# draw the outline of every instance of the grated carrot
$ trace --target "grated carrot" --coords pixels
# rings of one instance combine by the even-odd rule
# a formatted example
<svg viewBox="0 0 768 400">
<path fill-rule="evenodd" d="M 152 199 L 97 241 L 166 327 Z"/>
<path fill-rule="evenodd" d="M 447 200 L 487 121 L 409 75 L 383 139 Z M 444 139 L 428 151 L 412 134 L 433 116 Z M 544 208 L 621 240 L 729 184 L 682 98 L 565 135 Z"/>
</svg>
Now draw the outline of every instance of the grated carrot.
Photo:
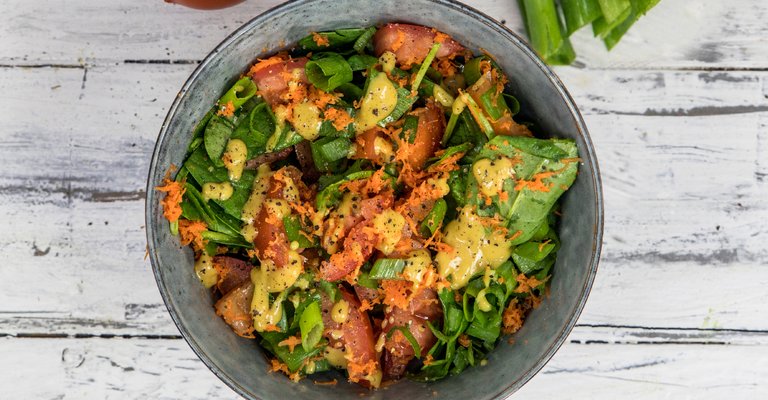
<svg viewBox="0 0 768 400">
<path fill-rule="evenodd" d="M 315 32 L 312 32 L 312 39 L 318 46 L 325 47 L 329 47 L 330 45 L 328 38 Z"/>
<path fill-rule="evenodd" d="M 408 309 L 409 301 L 409 291 L 411 287 L 411 283 L 404 280 L 396 280 L 386 279 L 380 281 L 380 289 L 383 295 L 383 304 L 398 307 L 404 310 Z"/>
<path fill-rule="evenodd" d="M 516 332 L 522 327 L 524 319 L 524 313 L 521 307 L 518 303 L 517 299 L 512 299 L 508 306 L 504 311 L 502 317 L 502 329 L 504 334 L 511 334 Z"/>
<path fill-rule="evenodd" d="M 228 101 L 226 104 L 220 105 L 218 112 L 217 110 L 217 115 L 227 117 L 232 117 L 234 114 L 235 108 L 232 101 Z"/>
<path fill-rule="evenodd" d="M 288 347 L 290 352 L 292 353 L 297 345 L 299 345 L 303 342 L 299 336 L 291 336 L 278 343 L 278 346 L 283 347 Z"/>
<path fill-rule="evenodd" d="M 184 181 L 180 182 L 174 181 L 169 178 L 171 172 L 169 171 L 163 181 L 163 186 L 159 186 L 155 188 L 156 190 L 167 193 L 161 202 L 164 217 L 170 222 L 177 222 L 182 213 L 181 204 L 183 195 L 185 192 Z"/>
<path fill-rule="evenodd" d="M 330 107 L 324 111 L 324 120 L 331 121 L 333 125 L 336 130 L 342 131 L 348 127 L 354 120 L 347 111 L 334 107 Z"/>
<path fill-rule="evenodd" d="M 205 241 L 202 237 L 202 232 L 207 231 L 207 224 L 201 221 L 193 221 L 182 219 L 179 222 L 180 243 L 185 246 L 191 243 L 195 250 L 202 250 L 205 245 Z"/>
<path fill-rule="evenodd" d="M 392 52 L 396 52 L 405 44 L 406 38 L 405 33 L 402 31 L 398 29 L 397 31 L 397 35 L 398 35 L 397 39 L 391 46 L 391 50 Z"/>
</svg>

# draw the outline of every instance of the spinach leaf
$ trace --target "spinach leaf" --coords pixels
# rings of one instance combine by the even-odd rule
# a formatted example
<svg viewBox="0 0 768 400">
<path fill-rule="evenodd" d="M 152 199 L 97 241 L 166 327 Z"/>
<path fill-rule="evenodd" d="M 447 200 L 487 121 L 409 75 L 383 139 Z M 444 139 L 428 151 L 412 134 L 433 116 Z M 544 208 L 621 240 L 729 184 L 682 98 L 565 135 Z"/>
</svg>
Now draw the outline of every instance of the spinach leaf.
<svg viewBox="0 0 768 400">
<path fill-rule="evenodd" d="M 318 51 L 341 47 L 354 42 L 368 30 L 364 28 L 350 28 L 331 31 L 321 32 L 309 35 L 299 40 L 298 43 L 299 47 L 308 51 Z M 314 35 L 318 35 L 327 41 L 327 45 L 323 45 L 316 43 Z"/>
<path fill-rule="evenodd" d="M 557 246 L 553 243 L 543 242 L 526 242 L 516 247 L 512 254 L 512 259 L 523 274 L 530 274 L 544 268 L 547 262 L 547 258 Z"/>
<path fill-rule="evenodd" d="M 221 158 L 227 143 L 234 129 L 233 125 L 227 120 L 218 116 L 213 116 L 206 127 L 204 134 L 204 142 L 206 151 L 215 166 L 224 166 Z"/>
<path fill-rule="evenodd" d="M 359 71 L 368 69 L 377 63 L 378 59 L 372 56 L 364 54 L 355 54 L 348 58 L 347 61 L 352 71 Z"/>
</svg>

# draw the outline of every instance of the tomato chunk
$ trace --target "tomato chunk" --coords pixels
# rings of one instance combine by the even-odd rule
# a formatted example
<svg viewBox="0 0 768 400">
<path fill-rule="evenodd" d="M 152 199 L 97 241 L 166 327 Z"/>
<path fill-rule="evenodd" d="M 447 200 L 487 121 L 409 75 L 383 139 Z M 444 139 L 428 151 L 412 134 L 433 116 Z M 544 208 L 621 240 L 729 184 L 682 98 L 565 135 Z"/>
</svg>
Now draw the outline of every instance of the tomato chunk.
<svg viewBox="0 0 768 400">
<path fill-rule="evenodd" d="M 282 59 L 278 55 L 255 64 L 250 70 L 249 75 L 256 84 L 259 94 L 271 105 L 279 104 L 283 102 L 283 96 L 288 90 L 288 82 L 295 79 L 299 82 L 306 84 L 307 80 L 304 69 L 308 59 L 304 57 L 293 59 Z"/>
<path fill-rule="evenodd" d="M 405 67 L 423 62 L 436 39 L 442 40 L 441 46 L 436 54 L 436 58 L 441 59 L 451 58 L 463 52 L 464 48 L 459 43 L 443 34 L 438 35 L 435 30 L 422 26 L 408 24 L 390 23 L 379 29 L 374 36 L 373 41 L 376 55 L 379 56 L 388 50 L 395 53 L 397 61 L 400 65 Z"/>
</svg>

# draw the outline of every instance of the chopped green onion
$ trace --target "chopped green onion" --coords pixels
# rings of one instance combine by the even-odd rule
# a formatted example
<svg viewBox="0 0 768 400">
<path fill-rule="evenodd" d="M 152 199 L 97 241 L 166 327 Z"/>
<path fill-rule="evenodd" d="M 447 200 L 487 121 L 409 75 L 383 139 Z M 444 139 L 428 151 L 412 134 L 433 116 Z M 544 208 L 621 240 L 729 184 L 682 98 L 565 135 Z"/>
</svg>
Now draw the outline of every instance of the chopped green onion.
<svg viewBox="0 0 768 400">
<path fill-rule="evenodd" d="M 318 155 L 331 162 L 340 160 L 346 158 L 349 154 L 351 143 L 347 138 L 340 137 L 318 145 L 317 150 Z"/>
<path fill-rule="evenodd" d="M 231 102 L 235 110 L 239 109 L 244 103 L 255 95 L 257 91 L 257 88 L 254 82 L 250 78 L 246 76 L 237 81 L 219 100 L 217 104 L 220 106 L 225 106 L 226 104 Z"/>
<path fill-rule="evenodd" d="M 418 96 L 407 89 L 401 87 L 397 89 L 397 102 L 392 112 L 386 117 L 378 122 L 378 126 L 384 127 L 388 124 L 396 121 L 402 117 L 412 106 L 418 99 Z"/>
<path fill-rule="evenodd" d="M 376 260 L 370 274 L 370 278 L 373 279 L 396 279 L 394 280 L 402 279 L 400 275 L 405 267 L 405 260 L 401 259 L 392 259 L 383 258 Z"/>
<path fill-rule="evenodd" d="M 486 135 L 489 139 L 493 138 L 495 134 L 492 126 L 488 120 L 483 114 L 483 112 L 473 98 L 469 95 L 465 93 L 461 93 L 460 97 L 465 104 L 466 104 L 475 120 Z"/>
<path fill-rule="evenodd" d="M 320 307 L 317 301 L 312 301 L 309 305 L 304 308 L 299 320 L 300 331 L 301 331 L 302 346 L 305 351 L 309 351 L 315 347 L 322 337 L 324 326 L 321 315 Z"/>
<path fill-rule="evenodd" d="M 420 223 L 420 233 L 425 237 L 431 236 L 438 228 L 441 224 L 447 210 L 447 204 L 444 199 L 440 198 L 435 203 L 432 209 L 424 220 Z"/>
<path fill-rule="evenodd" d="M 602 13 L 602 17 L 606 23 L 610 24 L 617 20 L 623 20 L 629 13 L 631 5 L 629 0 L 597 0 Z"/>
<path fill-rule="evenodd" d="M 631 8 L 627 8 L 623 13 L 614 20 L 609 22 L 606 18 L 602 17 L 595 20 L 592 25 L 593 29 L 593 34 L 598 37 L 603 38 L 609 34 L 612 30 L 622 24 L 626 20 L 630 18 L 631 14 Z"/>
<path fill-rule="evenodd" d="M 388 333 L 386 338 L 390 338 L 393 335 L 395 331 L 399 331 L 402 333 L 414 350 L 414 354 L 416 358 L 421 358 L 421 348 L 413 335 L 407 327 L 403 326 L 398 326 L 391 329 Z"/>
<path fill-rule="evenodd" d="M 378 29 L 374 25 L 368 28 L 358 37 L 353 45 L 353 50 L 361 54 L 368 45 Z"/>
<path fill-rule="evenodd" d="M 178 230 L 179 226 L 179 221 L 177 220 L 175 221 L 170 221 L 169 223 L 169 227 L 170 231 L 173 236 L 177 236 L 179 234 Z"/>
<path fill-rule="evenodd" d="M 360 271 L 357 280 L 357 284 L 370 289 L 378 289 L 379 286 L 377 280 L 371 279 L 369 273 L 365 271 Z"/>
<path fill-rule="evenodd" d="M 434 43 L 422 64 L 415 77 L 412 83 L 411 87 L 412 94 L 416 92 L 420 85 L 422 80 L 427 72 L 440 47 L 441 47 L 441 43 Z"/>
<path fill-rule="evenodd" d="M 597 0 L 560 0 L 560 4 L 562 9 L 566 25 L 566 34 L 569 36 L 579 29 L 586 25 L 591 23 L 602 15 L 602 12 L 599 4 Z"/>
<path fill-rule="evenodd" d="M 335 53 L 325 53 L 323 58 L 310 60 L 305 66 L 305 70 L 307 78 L 312 84 L 323 91 L 330 92 L 343 84 L 351 82 L 353 78 L 353 72 L 348 62 L 341 56 Z"/>
<path fill-rule="evenodd" d="M 562 49 L 568 39 L 563 37 L 557 11 L 555 5 L 555 0 L 520 0 L 521 10 L 523 12 L 526 29 L 527 29 L 532 47 L 536 50 L 545 62 L 550 62 L 550 58 L 558 58 L 567 52 Z"/>
</svg>

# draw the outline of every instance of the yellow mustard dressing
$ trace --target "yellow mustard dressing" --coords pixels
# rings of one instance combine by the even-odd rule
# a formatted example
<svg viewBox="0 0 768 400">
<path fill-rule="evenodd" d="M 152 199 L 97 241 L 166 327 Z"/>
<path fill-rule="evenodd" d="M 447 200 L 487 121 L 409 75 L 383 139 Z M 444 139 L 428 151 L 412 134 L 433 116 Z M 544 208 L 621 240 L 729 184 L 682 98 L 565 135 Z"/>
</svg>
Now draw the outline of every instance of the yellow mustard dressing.
<svg viewBox="0 0 768 400">
<path fill-rule="evenodd" d="M 239 180 L 241 176 L 247 160 L 247 146 L 241 139 L 232 139 L 228 141 L 225 150 L 222 156 L 222 160 L 228 172 L 228 176 L 230 180 L 235 181 Z"/>
<path fill-rule="evenodd" d="M 487 197 L 491 197 L 502 192 L 503 188 L 503 184 L 506 179 L 513 178 L 515 174 L 512 160 L 506 157 L 501 157 L 495 160 L 485 159 L 481 159 L 475 162 L 472 166 L 472 171 L 475 178 L 478 183 L 480 191 Z"/>
<path fill-rule="evenodd" d="M 373 226 L 377 232 L 379 232 L 383 239 L 374 247 L 386 255 L 392 253 L 395 249 L 395 245 L 400 241 L 406 222 L 405 218 L 400 214 L 393 210 L 387 209 L 375 216 L 373 220 Z"/>
<path fill-rule="evenodd" d="M 229 199 L 232 195 L 234 191 L 233 186 L 228 182 L 215 183 L 213 182 L 203 183 L 202 189 L 202 193 L 203 197 L 206 201 L 211 199 L 224 201 Z"/>
<path fill-rule="evenodd" d="M 219 277 L 218 272 L 213 266 L 212 257 L 204 253 L 196 260 L 194 265 L 194 269 L 197 276 L 205 288 L 210 288 L 215 285 L 218 281 Z"/>
<path fill-rule="evenodd" d="M 428 250 L 420 249 L 409 253 L 408 258 L 405 259 L 405 265 L 402 274 L 404 278 L 414 283 L 421 283 L 425 275 L 432 267 L 432 259 Z"/>
<path fill-rule="evenodd" d="M 458 289 L 464 287 L 473 276 L 482 271 L 487 267 L 496 268 L 511 256 L 511 249 L 503 233 L 497 231 L 487 232 L 480 219 L 469 207 L 464 207 L 456 220 L 450 222 L 445 228 L 443 241 L 454 249 L 450 252 L 438 252 L 435 258 L 439 274 L 446 279 L 450 278 L 452 289 Z"/>
<path fill-rule="evenodd" d="M 349 314 L 349 303 L 343 299 L 341 299 L 333 305 L 331 312 L 331 317 L 334 322 L 341 324 L 347 321 Z"/>
<path fill-rule="evenodd" d="M 301 258 L 295 251 L 289 251 L 289 261 L 283 268 L 277 268 L 270 260 L 264 260 L 260 268 L 251 269 L 250 277 L 254 287 L 253 297 L 251 307 L 255 329 L 260 332 L 266 330 L 269 325 L 275 325 L 282 318 L 282 303 L 286 296 L 288 288 L 296 282 L 303 269 Z M 269 301 L 269 294 L 280 292 L 272 305 Z"/>
<path fill-rule="evenodd" d="M 307 101 L 299 104 L 294 107 L 293 114 L 293 126 L 297 133 L 305 139 L 308 140 L 314 140 L 319 134 L 319 130 L 323 120 L 320 117 L 320 111 L 318 107 L 312 103 Z"/>
<path fill-rule="evenodd" d="M 242 235 L 248 242 L 252 242 L 257 235 L 257 231 L 253 223 L 260 211 L 269 187 L 269 179 L 272 174 L 268 164 L 262 164 L 257 171 L 257 175 L 254 180 L 251 192 L 248 199 L 244 205 L 241 214 L 241 220 L 245 223 L 241 231 Z"/>
<path fill-rule="evenodd" d="M 380 56 L 378 60 L 382 67 L 382 69 L 385 73 L 389 74 L 393 71 L 396 64 L 396 54 L 390 51 L 386 51 Z"/>
<path fill-rule="evenodd" d="M 345 232 L 344 222 L 347 217 L 352 215 L 353 211 L 358 208 L 361 198 L 358 194 L 348 192 L 345 193 L 339 206 L 334 209 L 325 223 L 327 227 L 323 235 L 322 242 L 324 249 L 330 254 L 337 253 Z M 318 225 L 322 224 L 322 220 L 319 222 L 313 222 Z"/>
<path fill-rule="evenodd" d="M 377 123 L 389 115 L 394 109 L 397 103 L 397 93 L 395 85 L 388 78 L 385 73 L 380 73 L 370 80 L 368 91 L 364 96 L 361 103 L 360 109 L 355 117 L 355 124 L 356 132 L 361 133 L 376 126 Z"/>
<path fill-rule="evenodd" d="M 326 346 L 323 354 L 325 359 L 333 366 L 337 368 L 342 368 L 346 369 L 348 364 L 345 352 L 343 350 L 331 347 L 332 346 Z"/>
</svg>

